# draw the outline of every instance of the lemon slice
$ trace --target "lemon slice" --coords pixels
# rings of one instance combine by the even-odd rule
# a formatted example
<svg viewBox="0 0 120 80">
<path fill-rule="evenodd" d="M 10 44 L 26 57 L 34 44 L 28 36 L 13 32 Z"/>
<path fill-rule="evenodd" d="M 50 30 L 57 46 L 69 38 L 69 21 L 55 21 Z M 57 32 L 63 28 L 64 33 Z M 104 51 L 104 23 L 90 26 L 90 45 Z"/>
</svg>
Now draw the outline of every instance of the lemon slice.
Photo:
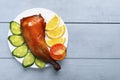
<svg viewBox="0 0 120 80">
<path fill-rule="evenodd" d="M 56 15 L 46 24 L 46 30 L 53 30 L 54 29 L 59 25 L 60 21 L 59 17 Z"/>
<path fill-rule="evenodd" d="M 47 36 L 50 38 L 58 38 L 62 37 L 65 32 L 65 25 L 61 25 L 63 26 L 60 26 L 53 30 L 49 31 L 46 32 Z"/>
<path fill-rule="evenodd" d="M 50 47 L 58 43 L 64 44 L 66 40 L 66 38 L 56 38 L 54 39 L 46 39 L 46 42 L 49 47 Z"/>
</svg>

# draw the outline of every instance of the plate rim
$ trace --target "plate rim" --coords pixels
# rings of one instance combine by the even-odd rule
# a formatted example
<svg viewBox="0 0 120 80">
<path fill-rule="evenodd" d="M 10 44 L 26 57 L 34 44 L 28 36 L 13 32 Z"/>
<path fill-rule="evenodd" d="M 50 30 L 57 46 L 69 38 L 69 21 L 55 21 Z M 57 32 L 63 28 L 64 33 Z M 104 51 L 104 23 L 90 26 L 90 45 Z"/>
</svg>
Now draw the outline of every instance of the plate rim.
<svg viewBox="0 0 120 80">
<path fill-rule="evenodd" d="M 12 20 L 17 22 L 20 23 L 20 21 L 18 21 L 18 19 L 21 20 L 19 19 L 21 16 L 21 14 L 24 15 L 24 13 L 31 11 L 37 10 L 41 10 L 42 9 L 43 11 L 46 10 L 46 11 L 54 13 L 55 16 L 56 13 L 51 10 L 45 8 L 33 8 L 25 10 L 17 15 L 17 16 Z M 68 32 L 66 24 L 64 22 L 58 14 L 57 14 L 62 22 L 61 24 L 64 24 L 66 28 L 65 34 L 64 35 L 66 38 L 65 44 L 64 44 L 67 48 L 68 44 Z M 9 41 L 8 39 L 8 46 L 10 50 L 11 54 L 13 53 L 12 52 L 16 47 L 13 46 Z M 24 58 L 25 57 L 21 58 L 18 58 L 12 55 L 13 58 L 14 57 L 21 65 L 22 63 L 22 62 Z M 28 68 L 39 68 L 39 67 L 35 65 L 35 62 L 33 65 Z M 10 32 L 10 28 L 9 27 L 8 33 L 8 37 L 11 35 L 13 35 L 11 31 Z M 30 12 L 28 16 L 33 15 L 35 15 L 38 14 L 33 12 L 32 14 Z M 50 65 L 48 62 L 45 66 L 45 68 L 50 66 Z M 25 13 L 25 16 L 21 17 L 23 18 L 23 17 L 27 17 Z M 34 13 L 35 14 L 33 14 L 33 13 Z M 49 12 L 49 14 L 50 14 L 50 13 Z M 42 14 L 41 13 L 41 15 L 42 15 Z M 44 17 L 44 19 L 45 19 L 45 18 Z"/>
</svg>

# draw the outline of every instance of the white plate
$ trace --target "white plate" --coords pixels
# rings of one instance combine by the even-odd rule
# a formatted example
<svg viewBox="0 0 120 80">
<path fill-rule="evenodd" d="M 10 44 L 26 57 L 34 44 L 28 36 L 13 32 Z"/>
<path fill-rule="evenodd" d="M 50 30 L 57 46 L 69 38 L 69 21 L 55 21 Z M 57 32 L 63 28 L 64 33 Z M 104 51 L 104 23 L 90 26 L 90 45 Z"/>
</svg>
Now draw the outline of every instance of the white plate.
<svg viewBox="0 0 120 80">
<path fill-rule="evenodd" d="M 33 8 L 28 10 L 27 10 L 19 14 L 13 21 L 15 21 L 19 23 L 20 23 L 20 19 L 24 18 L 22 17 L 27 17 L 28 16 L 41 14 L 45 20 L 46 22 L 46 23 L 55 15 L 57 14 L 52 11 L 44 8 Z M 65 37 L 66 37 L 66 42 L 64 44 L 67 48 L 68 38 L 68 34 L 67 29 L 66 27 L 66 31 L 64 35 L 62 36 Z M 15 48 L 17 48 L 12 45 L 11 44 L 8 40 L 8 43 L 11 53 Z M 16 60 L 22 64 L 22 62 L 24 58 L 17 58 L 15 57 Z M 62 19 L 60 18 L 60 25 L 65 25 Z M 33 68 L 39 68 L 34 64 L 30 67 Z M 12 34 L 9 28 L 8 36 L 12 35 Z M 48 64 L 46 64 L 46 67 L 51 66 Z M 57 16 L 61 17 L 59 15 Z M 14 57 L 14 56 L 13 55 L 13 57 Z"/>
</svg>

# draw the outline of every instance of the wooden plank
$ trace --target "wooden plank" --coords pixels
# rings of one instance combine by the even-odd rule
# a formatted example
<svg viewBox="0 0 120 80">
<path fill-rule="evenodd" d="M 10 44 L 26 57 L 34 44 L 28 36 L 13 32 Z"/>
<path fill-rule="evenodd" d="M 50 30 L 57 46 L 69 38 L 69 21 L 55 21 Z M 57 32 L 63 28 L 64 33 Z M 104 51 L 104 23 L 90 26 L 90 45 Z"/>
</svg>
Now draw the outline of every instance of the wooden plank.
<svg viewBox="0 0 120 80">
<path fill-rule="evenodd" d="M 120 1 L 118 0 L 73 0 L 69 1 L 65 0 L 56 0 L 58 1 L 52 0 L 47 0 L 49 1 L 43 0 L 35 0 L 37 1 L 29 0 L 13 0 L 8 2 L 8 0 L 1 0 L 0 3 L 0 7 L 1 5 L 0 10 L 1 10 L 0 15 L 0 21 L 10 21 L 14 19 L 18 14 L 27 9 L 38 7 L 40 7 L 50 9 L 57 13 L 62 17 L 64 21 L 68 22 L 69 21 L 73 22 L 78 21 L 76 22 L 81 21 L 96 21 L 94 22 L 99 21 L 116 21 L 114 22 L 118 21 L 119 23 L 120 17 L 120 10 L 119 12 L 120 4 L 119 6 Z"/>
<path fill-rule="evenodd" d="M 120 58 L 120 48 L 119 50 L 120 46 L 120 36 L 119 38 L 120 34 L 120 25 L 118 24 L 112 24 L 114 25 L 106 24 L 98 24 L 100 25 L 96 24 L 67 24 L 68 32 L 69 35 L 67 36 L 69 37 L 68 46 L 67 58 Z M 0 40 L 1 44 L 0 49 L 0 58 L 3 58 L 12 57 L 11 54 L 10 50 L 9 49 L 7 41 L 8 37 L 8 33 L 9 25 L 10 24 L 2 23 L 0 25 L 0 36 L 1 36 Z"/>
<path fill-rule="evenodd" d="M 0 57 L 12 57 L 8 46 L 8 34 L 9 24 L 4 23 L 0 23 L 0 46 L 1 44 L 0 49 Z"/>
<path fill-rule="evenodd" d="M 31 80 L 54 80 L 52 79 L 57 80 L 80 80 L 78 79 L 85 80 L 114 80 L 112 79 L 118 80 L 120 79 L 120 75 L 119 77 L 120 72 L 119 67 L 120 69 L 120 60 L 90 60 L 74 59 L 75 60 L 70 59 L 64 60 L 62 64 L 62 69 L 58 72 L 55 71 L 50 67 L 43 70 L 39 69 L 33 69 L 29 68 L 25 69 L 16 61 L 13 59 L 0 59 L 0 65 L 1 63 L 0 70 L 0 80 Z"/>
<path fill-rule="evenodd" d="M 98 24 L 100 25 L 96 24 L 75 24 L 73 25 L 69 24 L 68 26 L 67 24 L 69 36 L 68 53 L 68 57 L 83 58 L 120 58 L 120 51 L 119 46 L 120 48 L 120 36 L 119 38 L 120 34 L 120 26 L 117 24 L 110 25 L 108 24 Z"/>
</svg>

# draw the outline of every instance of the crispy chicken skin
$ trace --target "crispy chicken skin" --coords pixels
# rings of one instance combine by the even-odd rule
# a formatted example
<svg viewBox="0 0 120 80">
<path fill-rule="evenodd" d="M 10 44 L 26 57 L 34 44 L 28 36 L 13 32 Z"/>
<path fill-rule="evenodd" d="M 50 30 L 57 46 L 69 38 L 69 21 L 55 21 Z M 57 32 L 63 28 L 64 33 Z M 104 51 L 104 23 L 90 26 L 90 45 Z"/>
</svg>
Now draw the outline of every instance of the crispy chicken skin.
<svg viewBox="0 0 120 80">
<path fill-rule="evenodd" d="M 54 60 L 50 57 L 50 53 L 46 44 L 45 39 L 45 30 L 46 24 L 43 17 L 39 14 L 40 15 L 34 15 L 26 17 L 24 17 L 24 18 L 20 20 L 20 22 L 22 34 L 23 37 L 31 52 L 38 58 L 42 60 L 47 63 L 51 63 L 53 66 L 55 70 L 59 70 L 61 68 L 59 64 Z"/>
</svg>

